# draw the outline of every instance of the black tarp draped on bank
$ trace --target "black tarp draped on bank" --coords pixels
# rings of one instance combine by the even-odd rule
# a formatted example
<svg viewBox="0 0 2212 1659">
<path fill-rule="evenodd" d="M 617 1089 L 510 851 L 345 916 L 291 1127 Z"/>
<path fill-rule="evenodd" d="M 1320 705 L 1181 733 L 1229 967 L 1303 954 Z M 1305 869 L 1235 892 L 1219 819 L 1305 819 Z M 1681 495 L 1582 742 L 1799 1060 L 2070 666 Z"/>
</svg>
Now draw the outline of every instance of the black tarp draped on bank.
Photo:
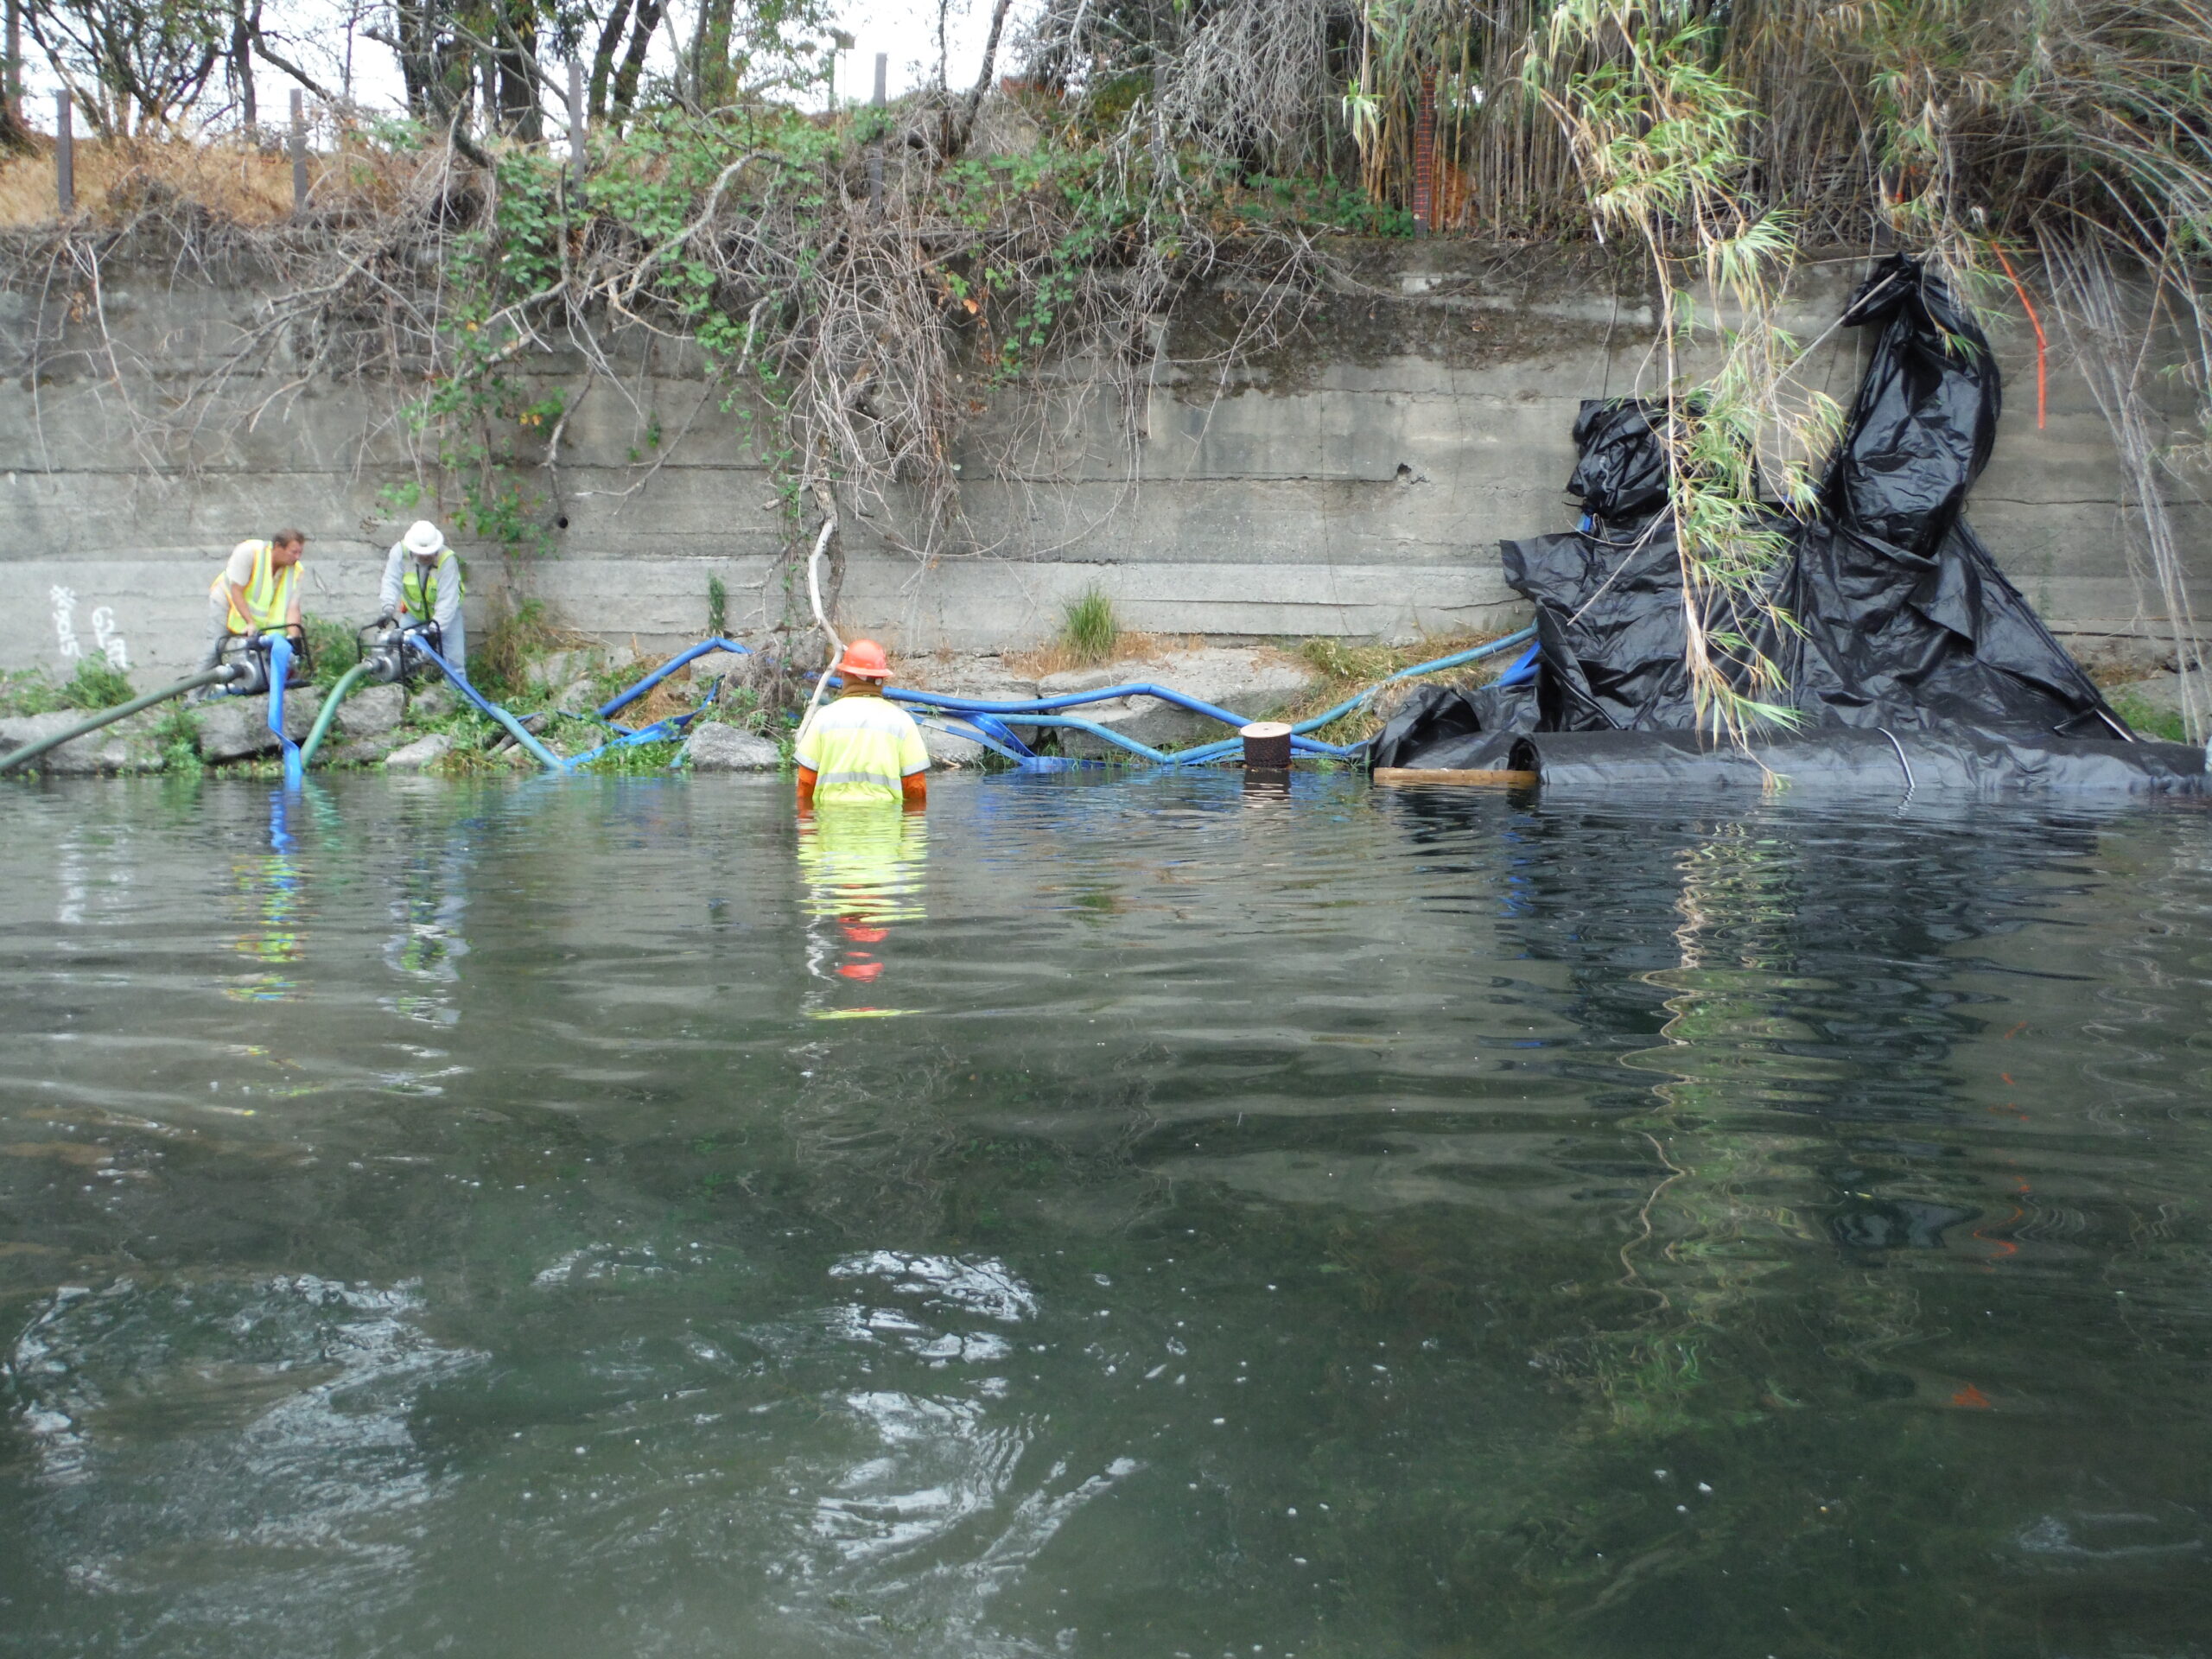
<svg viewBox="0 0 2212 1659">
<path fill-rule="evenodd" d="M 1799 779 L 1821 768 L 1858 769 L 1845 755 L 1885 755 L 1889 779 L 1901 777 L 1900 751 L 1918 748 L 1917 783 L 1973 787 L 2193 790 L 2203 785 L 2202 753 L 2189 747 L 2137 742 L 1963 521 L 1962 505 L 1993 448 L 2002 392 L 1997 367 L 1980 327 L 1922 264 L 1899 255 L 1881 264 L 1852 301 L 1843 323 L 1880 329 L 1812 522 L 1772 517 L 1789 550 L 1767 574 L 1763 596 L 1796 625 L 1776 628 L 1765 607 L 1714 600 L 1702 619 L 1707 632 L 1742 633 L 1780 671 L 1781 700 L 1799 711 L 1802 728 L 1753 744 L 1768 766 Z M 1573 749 L 1577 765 L 1710 782 L 1761 767 L 1738 747 L 1700 738 L 1688 677 L 1681 569 L 1668 512 L 1663 407 L 1624 398 L 1584 404 L 1574 430 L 1580 461 L 1567 486 L 1586 509 L 1580 531 L 1500 544 L 1507 580 L 1535 606 L 1539 650 L 1534 677 L 1516 687 L 1418 691 L 1370 746 L 1376 766 L 1459 768 L 1495 734 L 1606 734 L 1597 746 L 1539 743 L 1529 752 L 1551 780 Z M 1854 730 L 1872 741 L 1839 746 L 1838 734 Z"/>
</svg>

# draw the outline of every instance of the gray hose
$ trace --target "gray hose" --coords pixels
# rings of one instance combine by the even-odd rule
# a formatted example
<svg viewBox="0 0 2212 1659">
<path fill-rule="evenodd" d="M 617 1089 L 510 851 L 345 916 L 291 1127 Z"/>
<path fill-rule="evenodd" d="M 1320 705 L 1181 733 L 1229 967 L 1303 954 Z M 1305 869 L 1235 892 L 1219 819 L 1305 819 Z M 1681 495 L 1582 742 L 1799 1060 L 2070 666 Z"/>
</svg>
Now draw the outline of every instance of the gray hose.
<svg viewBox="0 0 2212 1659">
<path fill-rule="evenodd" d="M 240 664 L 226 664 L 204 671 L 163 689 L 137 697 L 120 705 L 100 710 L 59 733 L 30 743 L 0 759 L 0 772 L 4 772 L 31 760 L 66 743 L 162 702 L 202 686 L 227 683 L 239 677 Z"/>
</svg>

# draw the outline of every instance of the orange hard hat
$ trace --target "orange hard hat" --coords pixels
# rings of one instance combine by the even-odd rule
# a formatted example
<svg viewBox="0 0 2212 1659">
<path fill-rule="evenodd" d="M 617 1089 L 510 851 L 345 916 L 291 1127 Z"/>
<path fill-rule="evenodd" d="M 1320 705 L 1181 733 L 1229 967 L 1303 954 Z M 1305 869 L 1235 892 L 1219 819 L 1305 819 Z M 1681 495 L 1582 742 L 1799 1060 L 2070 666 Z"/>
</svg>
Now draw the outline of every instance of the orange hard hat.
<svg viewBox="0 0 2212 1659">
<path fill-rule="evenodd" d="M 856 638 L 849 644 L 836 668 L 840 675 L 866 678 L 887 680 L 893 675 L 886 652 L 880 645 L 870 639 Z"/>
</svg>

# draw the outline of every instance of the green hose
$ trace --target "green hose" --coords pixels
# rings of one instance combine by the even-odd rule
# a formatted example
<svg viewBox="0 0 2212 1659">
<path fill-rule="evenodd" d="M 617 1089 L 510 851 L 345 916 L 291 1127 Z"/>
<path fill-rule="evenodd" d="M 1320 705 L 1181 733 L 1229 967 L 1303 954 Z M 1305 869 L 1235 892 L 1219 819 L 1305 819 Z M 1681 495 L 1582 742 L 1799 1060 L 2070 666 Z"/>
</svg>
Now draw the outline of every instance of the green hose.
<svg viewBox="0 0 2212 1659">
<path fill-rule="evenodd" d="M 100 710 L 60 733 L 33 742 L 0 758 L 0 773 L 32 760 L 63 744 L 168 699 L 205 685 L 227 683 L 238 677 L 238 666 L 233 663 L 207 670 L 159 690 L 145 694 L 120 705 Z"/>
<path fill-rule="evenodd" d="M 370 672 L 370 664 L 363 662 L 347 670 L 324 700 L 310 731 L 300 747 L 300 763 L 303 770 L 311 764 L 340 705 L 359 680 Z"/>
</svg>

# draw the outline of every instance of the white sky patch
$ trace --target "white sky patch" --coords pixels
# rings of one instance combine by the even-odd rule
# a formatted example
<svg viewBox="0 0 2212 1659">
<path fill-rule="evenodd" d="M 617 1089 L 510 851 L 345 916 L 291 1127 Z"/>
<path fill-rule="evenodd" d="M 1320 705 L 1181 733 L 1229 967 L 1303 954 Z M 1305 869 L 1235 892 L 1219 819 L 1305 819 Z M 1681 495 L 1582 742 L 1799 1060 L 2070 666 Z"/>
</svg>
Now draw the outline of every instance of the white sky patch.
<svg viewBox="0 0 2212 1659">
<path fill-rule="evenodd" d="M 347 86 L 357 105 L 373 113 L 397 113 L 404 107 L 404 85 L 394 53 L 360 33 L 365 28 L 386 32 L 388 8 L 359 0 L 270 0 L 264 11 L 264 30 L 309 73 L 327 74 L 333 91 Z M 866 99 L 872 89 L 874 57 L 887 54 L 890 95 L 908 92 L 934 79 L 939 54 L 938 8 L 933 0 L 857 0 L 837 11 L 837 25 L 855 38 L 853 48 L 836 54 L 836 89 L 840 104 Z M 988 33 L 993 0 L 950 0 L 943 30 L 949 85 L 963 92 L 976 83 Z M 52 132 L 59 79 L 27 39 L 24 71 L 25 114 L 32 126 Z M 696 4 L 676 1 L 655 40 L 649 68 L 664 74 L 673 64 L 673 41 L 688 37 L 696 22 Z M 286 119 L 293 79 L 263 62 L 254 77 L 262 122 L 279 124 Z M 996 75 L 1006 74 L 1010 49 L 1039 0 L 1015 0 L 1002 34 Z M 220 69 L 210 82 L 207 106 L 211 114 L 224 99 Z M 548 54 L 546 66 L 557 85 L 565 78 Z M 587 30 L 587 50 L 596 32 Z"/>
</svg>

